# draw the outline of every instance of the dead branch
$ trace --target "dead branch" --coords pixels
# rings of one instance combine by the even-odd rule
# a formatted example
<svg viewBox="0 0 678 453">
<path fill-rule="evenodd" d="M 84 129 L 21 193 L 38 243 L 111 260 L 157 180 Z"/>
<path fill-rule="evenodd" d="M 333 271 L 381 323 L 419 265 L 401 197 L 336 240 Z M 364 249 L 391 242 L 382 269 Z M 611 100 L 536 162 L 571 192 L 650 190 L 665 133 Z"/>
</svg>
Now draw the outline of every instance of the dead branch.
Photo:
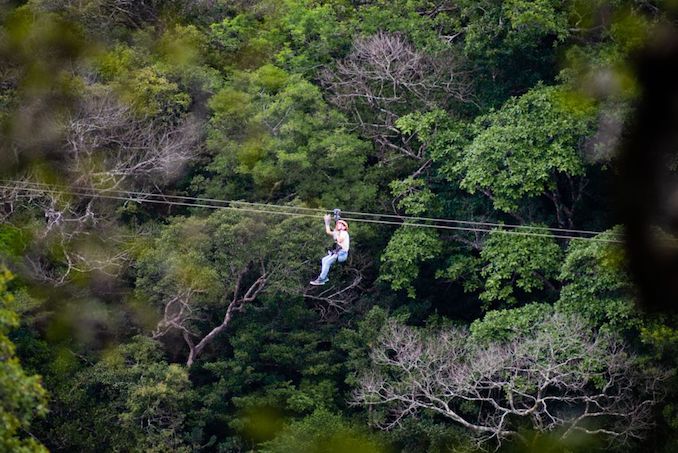
<svg viewBox="0 0 678 453">
<path fill-rule="evenodd" d="M 593 332 L 577 319 L 555 315 L 533 336 L 522 335 L 511 342 L 479 345 L 468 341 L 466 331 L 454 329 L 429 337 L 411 328 L 392 322 L 384 328 L 379 344 L 372 350 L 373 369 L 364 375 L 354 395 L 353 403 L 373 407 L 384 406 L 387 410 L 385 417 L 376 424 L 383 429 L 390 429 L 400 424 L 403 418 L 424 410 L 436 412 L 471 430 L 482 443 L 492 439 L 500 444 L 502 440 L 517 435 L 513 424 L 516 419 L 526 419 L 536 431 L 550 431 L 562 427 L 564 438 L 577 431 L 604 436 L 613 443 L 626 444 L 629 440 L 643 438 L 652 424 L 651 409 L 661 397 L 661 384 L 669 377 L 666 371 L 640 369 L 634 362 L 621 340 L 613 335 Z"/>
<path fill-rule="evenodd" d="M 129 107 L 118 101 L 111 92 L 92 90 L 91 96 L 84 97 L 78 108 L 62 124 L 65 134 L 63 157 L 58 163 L 60 172 L 69 183 L 68 188 L 36 185 L 40 178 L 28 176 L 3 184 L 0 190 L 0 222 L 11 222 L 25 213 L 44 217 L 44 223 L 34 233 L 35 243 L 30 253 L 25 254 L 27 268 L 35 278 L 58 285 L 66 283 L 75 272 L 91 272 L 95 270 L 115 275 L 127 258 L 126 253 L 114 249 L 106 256 L 91 252 L 93 243 L 100 242 L 96 248 L 116 241 L 121 243 L 116 210 L 120 203 L 96 197 L 98 189 L 130 188 L 142 191 L 147 188 L 157 188 L 170 182 L 179 175 L 186 164 L 198 154 L 201 125 L 190 116 L 176 125 L 158 124 L 148 119 L 136 117 Z M 50 259 L 45 252 L 50 249 L 59 253 L 51 253 Z M 107 237 L 106 241 L 97 241 L 96 237 Z"/>
<path fill-rule="evenodd" d="M 176 126 L 161 124 L 136 116 L 129 106 L 117 101 L 109 92 L 89 97 L 81 103 L 80 107 L 66 122 L 66 150 L 68 159 L 65 163 L 65 171 L 73 176 L 73 184 L 80 187 L 98 187 L 115 188 L 125 185 L 138 187 L 151 184 L 166 184 L 178 176 L 185 165 L 199 153 L 200 124 L 194 118 L 188 117 Z"/>
<path fill-rule="evenodd" d="M 452 55 L 426 55 L 416 50 L 402 35 L 380 32 L 373 36 L 356 38 L 352 52 L 344 59 L 338 62 L 335 69 L 326 69 L 321 75 L 321 82 L 331 93 L 330 101 L 351 115 L 353 126 L 375 142 L 383 153 L 392 151 L 417 160 L 423 160 L 425 147 L 413 145 L 412 137 L 405 137 L 396 127 L 396 121 L 403 115 L 417 110 L 426 111 L 446 107 L 450 101 L 472 102 L 470 79 L 467 73 L 460 69 L 460 60 Z"/>
</svg>

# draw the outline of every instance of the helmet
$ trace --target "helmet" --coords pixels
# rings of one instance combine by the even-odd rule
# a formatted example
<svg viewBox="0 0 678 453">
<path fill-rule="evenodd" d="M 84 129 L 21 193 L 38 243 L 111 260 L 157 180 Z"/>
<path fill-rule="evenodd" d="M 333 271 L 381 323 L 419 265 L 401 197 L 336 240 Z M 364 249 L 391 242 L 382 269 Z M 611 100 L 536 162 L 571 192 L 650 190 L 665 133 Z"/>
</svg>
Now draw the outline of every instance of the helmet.
<svg viewBox="0 0 678 453">
<path fill-rule="evenodd" d="M 338 220 L 336 223 L 336 225 L 343 224 L 347 231 L 349 230 L 349 227 L 347 222 L 343 220 Z"/>
</svg>

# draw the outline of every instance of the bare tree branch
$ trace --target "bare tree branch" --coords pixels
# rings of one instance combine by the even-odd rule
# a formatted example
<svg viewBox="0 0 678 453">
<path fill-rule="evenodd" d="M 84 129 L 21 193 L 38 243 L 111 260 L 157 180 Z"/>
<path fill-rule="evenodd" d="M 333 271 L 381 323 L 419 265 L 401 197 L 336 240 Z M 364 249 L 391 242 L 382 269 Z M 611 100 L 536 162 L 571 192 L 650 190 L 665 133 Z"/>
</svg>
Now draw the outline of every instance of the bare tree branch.
<svg viewBox="0 0 678 453">
<path fill-rule="evenodd" d="M 64 130 L 63 157 L 57 164 L 60 172 L 68 182 L 70 189 L 56 188 L 33 184 L 41 179 L 31 175 L 11 183 L 5 183 L 0 190 L 0 222 L 10 222 L 24 214 L 44 216 L 44 225 L 35 224 L 33 248 L 25 254 L 26 267 L 35 278 L 60 285 L 68 281 L 75 272 L 84 273 L 96 270 L 112 275 L 116 274 L 128 257 L 124 250 L 114 246 L 123 244 L 125 240 L 117 222 L 119 202 L 97 198 L 97 190 L 122 187 L 140 190 L 165 185 L 180 175 L 185 165 L 199 153 L 200 123 L 189 117 L 176 125 L 157 124 L 148 119 L 135 116 L 128 106 L 120 102 L 109 92 L 92 89 L 91 95 L 83 98 L 78 108 L 61 124 Z M 46 254 L 48 250 L 59 253 Z"/>
<path fill-rule="evenodd" d="M 356 38 L 353 50 L 345 59 L 338 62 L 334 70 L 326 69 L 321 75 L 321 81 L 332 94 L 330 100 L 351 115 L 354 127 L 373 140 L 383 153 L 395 152 L 417 160 L 424 160 L 425 147 L 413 145 L 412 138 L 401 134 L 395 125 L 400 116 L 419 110 L 426 111 L 445 107 L 451 101 L 472 102 L 470 78 L 460 68 L 459 59 L 449 54 L 432 56 L 426 55 L 418 51 L 400 35 L 380 32 L 372 36 Z"/>
<path fill-rule="evenodd" d="M 643 370 L 635 364 L 622 341 L 613 335 L 593 332 L 577 319 L 554 315 L 533 336 L 521 335 L 509 342 L 479 345 L 468 341 L 466 332 L 458 329 L 449 330 L 429 338 L 414 329 L 392 322 L 386 326 L 371 355 L 374 368 L 363 376 L 352 403 L 370 406 L 384 406 L 389 411 L 376 424 L 384 429 L 392 429 L 405 417 L 422 410 L 434 411 L 473 431 L 481 443 L 493 439 L 497 442 L 516 435 L 514 424 L 517 419 L 527 419 L 535 430 L 544 431 L 563 428 L 563 438 L 576 431 L 605 436 L 612 442 L 624 444 L 630 440 L 642 438 L 651 426 L 651 409 L 661 396 L 661 385 L 668 377 L 668 373 L 660 370 Z"/>
</svg>

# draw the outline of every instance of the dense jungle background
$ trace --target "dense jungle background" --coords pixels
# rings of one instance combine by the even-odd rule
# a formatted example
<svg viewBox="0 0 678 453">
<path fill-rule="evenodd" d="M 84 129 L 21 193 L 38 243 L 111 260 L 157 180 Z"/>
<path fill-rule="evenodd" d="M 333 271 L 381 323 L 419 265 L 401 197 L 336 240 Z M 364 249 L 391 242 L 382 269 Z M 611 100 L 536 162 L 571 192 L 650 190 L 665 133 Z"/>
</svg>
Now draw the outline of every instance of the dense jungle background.
<svg viewBox="0 0 678 453">
<path fill-rule="evenodd" d="M 675 52 L 675 0 L 33 0 L 0 2 L 0 451 L 296 452 L 678 451 L 677 329 L 673 294 L 644 292 L 636 273 L 625 218 L 645 221 L 643 248 L 663 257 L 673 256 L 678 215 L 675 145 L 659 140 L 668 152 L 640 154 L 656 177 L 632 179 L 637 160 L 624 160 L 624 149 L 651 142 L 650 137 L 632 138 L 646 94 L 660 88 L 643 75 L 643 57 Z M 324 231 L 322 214 L 341 207 L 350 225 L 351 249 L 348 262 L 333 266 L 326 286 L 309 286 L 331 241 Z M 624 214 L 624 202 L 644 193 L 643 181 L 653 185 L 656 198 L 635 200 L 647 215 Z M 665 93 L 671 107 L 651 124 L 675 125 L 675 94 Z M 668 259 L 644 271 L 677 282 Z"/>
</svg>

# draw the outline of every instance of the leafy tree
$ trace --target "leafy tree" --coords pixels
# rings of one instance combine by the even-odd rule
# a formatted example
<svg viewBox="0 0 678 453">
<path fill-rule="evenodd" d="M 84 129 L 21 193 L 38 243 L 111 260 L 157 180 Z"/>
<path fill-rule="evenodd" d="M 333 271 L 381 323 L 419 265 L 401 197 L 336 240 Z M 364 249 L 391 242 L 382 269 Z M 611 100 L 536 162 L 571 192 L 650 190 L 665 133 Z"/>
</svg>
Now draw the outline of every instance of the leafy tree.
<svg viewBox="0 0 678 453">
<path fill-rule="evenodd" d="M 525 301 L 531 294 L 536 293 L 543 297 L 542 290 L 546 290 L 545 297 L 550 298 L 559 295 L 556 280 L 562 261 L 563 252 L 548 232 L 543 236 L 535 236 L 516 234 L 494 230 L 479 246 L 480 250 L 478 255 L 467 249 L 462 253 L 455 253 L 449 258 L 447 267 L 437 272 L 437 277 L 452 280 L 460 280 L 466 292 L 481 290 L 478 297 L 488 307 L 493 303 L 512 305 Z M 514 230 L 518 233 L 525 232 L 541 234 L 541 230 Z"/>
<path fill-rule="evenodd" d="M 354 328 L 345 328 L 340 331 L 337 337 L 338 346 L 344 351 L 346 355 L 345 364 L 348 370 L 346 379 L 346 383 L 352 386 L 356 385 L 359 372 L 369 366 L 369 351 L 371 347 L 377 339 L 382 326 L 386 323 L 389 318 L 394 318 L 404 322 L 407 320 L 407 315 L 401 312 L 400 315 L 390 315 L 384 308 L 377 306 L 373 306 L 363 317 Z"/>
<path fill-rule="evenodd" d="M 555 74 L 556 53 L 558 48 L 570 34 L 569 20 L 571 3 L 554 0 L 511 0 L 499 2 L 488 0 L 486 1 L 465 1 L 459 2 L 460 15 L 462 19 L 464 37 L 462 45 L 465 55 L 474 63 L 478 70 L 481 100 L 490 105 L 498 105 L 509 95 L 520 94 L 540 80 L 550 80 Z"/>
<path fill-rule="evenodd" d="M 326 105 L 318 88 L 297 76 L 289 74 L 274 66 L 266 65 L 249 75 L 243 75 L 240 81 L 221 90 L 209 103 L 214 112 L 211 123 L 209 144 L 216 154 L 210 166 L 209 182 L 199 178 L 194 183 L 206 187 L 209 194 L 229 197 L 264 196 L 279 199 L 295 197 L 306 203 L 332 206 L 349 204 L 357 208 L 371 204 L 375 191 L 374 185 L 363 181 L 367 152 L 367 145 L 345 129 L 343 116 Z M 253 189 L 248 196 L 247 188 Z"/>
<path fill-rule="evenodd" d="M 559 225 L 572 227 L 575 207 L 583 195 L 585 169 L 580 150 L 586 137 L 591 134 L 596 111 L 592 105 L 558 87 L 538 86 L 521 97 L 511 99 L 499 110 L 480 117 L 474 122 L 477 133 L 458 160 L 443 163 L 442 172 L 460 178 L 460 186 L 472 193 L 479 191 L 491 198 L 495 208 L 505 212 L 516 212 L 524 198 L 545 195 L 554 205 Z"/>
<path fill-rule="evenodd" d="M 350 45 L 351 27 L 350 19 L 353 15 L 353 9 L 346 1 L 317 2 L 306 0 L 286 0 L 279 17 L 269 34 L 269 39 L 277 43 L 276 62 L 286 69 L 294 73 L 301 74 L 311 79 L 320 67 L 330 63 L 336 58 L 344 55 Z"/>
<path fill-rule="evenodd" d="M 191 100 L 187 93 L 181 91 L 177 84 L 168 80 L 151 67 L 147 67 L 132 72 L 128 78 L 122 82 L 121 90 L 123 94 L 123 99 L 133 106 L 138 115 L 142 116 L 159 117 L 167 121 L 172 121 L 187 111 Z"/>
<path fill-rule="evenodd" d="M 245 312 L 234 319 L 228 336 L 218 337 L 219 353 L 211 360 L 200 360 L 192 370 L 203 385 L 199 388 L 201 407 L 191 416 L 207 435 L 216 435 L 221 444 L 244 449 L 272 439 L 283 427 L 283 422 L 301 419 L 317 410 L 325 410 L 335 413 L 345 407 L 341 393 L 343 358 L 335 345 L 335 326 L 318 322 L 318 312 L 306 305 L 301 297 L 292 295 L 282 297 L 265 295 L 256 308 Z"/>
<path fill-rule="evenodd" d="M 642 368 L 627 351 L 623 341 L 617 336 L 595 332 L 579 319 L 556 314 L 537 321 L 540 327 L 516 333 L 511 340 L 478 345 L 469 342 L 463 329 L 446 329 L 438 333 L 428 334 L 392 321 L 386 324 L 371 353 L 373 366 L 365 372 L 354 395 L 354 402 L 373 408 L 377 426 L 386 429 L 394 427 L 402 419 L 423 410 L 436 413 L 464 427 L 483 442 L 493 439 L 500 443 L 507 438 L 522 439 L 518 429 L 524 423 L 538 431 L 549 431 L 560 428 L 564 440 L 576 432 L 602 436 L 619 445 L 644 436 L 652 425 L 650 408 L 659 402 L 660 383 L 668 378 L 668 373 L 660 369 Z"/>
<path fill-rule="evenodd" d="M 262 452 L 271 453 L 291 453 L 301 451 L 311 453 L 329 452 L 334 453 L 374 453 L 386 451 L 380 442 L 375 439 L 361 428 L 349 423 L 339 415 L 333 414 L 325 410 L 317 410 L 303 420 L 289 424 L 276 438 L 263 444 Z"/>
<path fill-rule="evenodd" d="M 236 313 L 244 310 L 266 292 L 299 293 L 309 258 L 318 255 L 308 246 L 316 237 L 311 231 L 309 222 L 287 218 L 272 226 L 262 216 L 249 216 L 243 213 L 219 212 L 205 218 L 193 217 L 177 220 L 165 229 L 152 247 L 142 252 L 137 279 L 138 294 L 161 309 L 162 316 L 154 333 L 156 339 L 175 332 L 181 336 L 189 350 L 187 365 L 191 365 L 222 331 L 226 330 Z"/>
<path fill-rule="evenodd" d="M 40 377 L 27 375 L 23 369 L 15 352 L 15 345 L 6 335 L 19 325 L 18 317 L 13 308 L 13 295 L 7 291 L 7 283 L 14 277 L 5 269 L 0 269 L 0 450 L 26 453 L 47 451 L 41 443 L 32 437 L 27 437 L 24 433 L 30 434 L 30 425 L 32 420 L 37 417 L 44 416 L 47 412 L 47 395 L 41 383 Z"/>
<path fill-rule="evenodd" d="M 468 250 L 465 249 L 458 253 L 455 251 L 448 257 L 445 268 L 441 269 L 436 272 L 436 277 L 459 282 L 462 286 L 465 292 L 472 293 L 482 288 L 484 284 L 480 274 L 484 262 L 480 257 L 472 255 Z"/>
<path fill-rule="evenodd" d="M 476 320 L 471 324 L 470 329 L 472 339 L 481 343 L 490 343 L 494 341 L 499 341 L 504 342 L 512 340 L 523 335 L 534 334 L 536 329 L 541 328 L 542 324 L 553 312 L 553 308 L 549 304 L 536 303 L 532 303 L 519 308 L 494 310 L 488 311 L 484 317 L 480 320 Z"/>
<path fill-rule="evenodd" d="M 615 238 L 614 234 L 618 228 L 597 236 L 600 241 L 571 241 L 559 277 L 564 283 L 557 306 L 563 312 L 580 314 L 596 325 L 608 325 L 616 329 L 634 329 L 638 327 L 639 315 L 635 308 L 634 301 L 635 292 L 629 275 L 626 270 L 626 259 L 623 249 L 617 244 L 609 241 Z"/>
<path fill-rule="evenodd" d="M 502 301 L 512 304 L 517 302 L 514 294 L 515 288 L 527 293 L 546 287 L 557 294 L 557 290 L 551 281 L 555 279 L 562 260 L 562 252 L 560 248 L 551 237 L 518 236 L 509 234 L 496 233 L 489 236 L 480 253 L 481 259 L 486 263 L 480 271 L 481 275 L 485 280 L 484 285 L 484 290 L 479 296 L 480 300 L 487 302 Z"/>
<path fill-rule="evenodd" d="M 564 40 L 568 35 L 568 3 L 551 0 L 541 0 L 533 2 L 521 0 L 511 0 L 503 2 L 483 2 L 473 4 L 462 1 L 465 16 L 468 21 L 465 48 L 467 54 L 476 56 L 496 64 L 520 52 L 538 52 L 548 39 L 552 43 Z M 543 57 L 539 55 L 533 55 L 532 58 Z"/>
<path fill-rule="evenodd" d="M 188 405 L 192 400 L 192 390 L 186 369 L 176 364 L 169 364 L 163 359 L 159 343 L 145 337 L 136 337 L 133 341 L 108 352 L 98 363 L 79 372 L 73 378 L 70 391 L 65 395 L 69 416 L 62 427 L 70 445 L 83 450 L 89 450 L 94 445 L 102 449 L 124 449 L 130 451 L 191 451 L 190 439 L 184 439 L 183 428 Z"/>
<path fill-rule="evenodd" d="M 395 205 L 409 215 L 415 216 L 424 214 L 430 210 L 435 200 L 435 196 L 431 190 L 426 186 L 425 181 L 409 177 L 401 181 L 392 181 L 390 187 L 395 198 Z"/>
<path fill-rule="evenodd" d="M 272 43 L 258 34 L 257 30 L 265 28 L 264 17 L 258 17 L 248 12 L 244 12 L 233 17 L 228 17 L 219 22 L 210 25 L 210 41 L 216 52 L 212 53 L 218 55 L 216 58 L 221 65 L 243 69 L 254 69 L 268 62 L 273 53 Z"/>
<path fill-rule="evenodd" d="M 413 284 L 420 272 L 419 265 L 438 256 L 442 246 L 440 240 L 434 232 L 429 229 L 419 228 L 401 227 L 392 236 L 381 258 L 382 264 L 380 279 L 389 283 L 394 290 L 406 289 L 409 298 L 415 298 L 415 290 Z"/>
</svg>

